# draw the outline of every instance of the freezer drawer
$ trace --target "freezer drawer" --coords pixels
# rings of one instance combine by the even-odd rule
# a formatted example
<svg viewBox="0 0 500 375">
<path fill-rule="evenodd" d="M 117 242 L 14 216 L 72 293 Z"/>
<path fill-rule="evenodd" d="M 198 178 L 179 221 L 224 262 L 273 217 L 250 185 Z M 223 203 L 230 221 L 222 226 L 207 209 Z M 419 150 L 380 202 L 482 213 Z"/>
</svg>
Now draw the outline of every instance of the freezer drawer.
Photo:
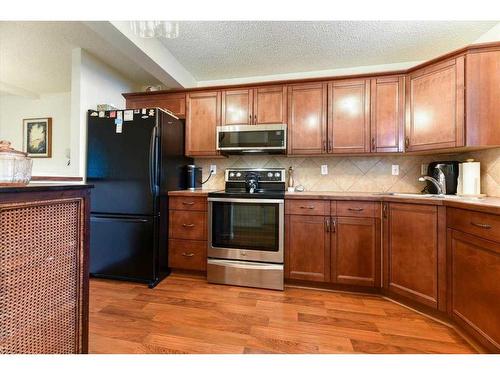
<svg viewBox="0 0 500 375">
<path fill-rule="evenodd" d="M 94 215 L 91 218 L 90 264 L 90 275 L 122 279 L 127 279 L 152 283 L 157 276 L 155 268 L 156 250 L 155 235 L 156 217 L 143 217 L 116 215 Z"/>
</svg>

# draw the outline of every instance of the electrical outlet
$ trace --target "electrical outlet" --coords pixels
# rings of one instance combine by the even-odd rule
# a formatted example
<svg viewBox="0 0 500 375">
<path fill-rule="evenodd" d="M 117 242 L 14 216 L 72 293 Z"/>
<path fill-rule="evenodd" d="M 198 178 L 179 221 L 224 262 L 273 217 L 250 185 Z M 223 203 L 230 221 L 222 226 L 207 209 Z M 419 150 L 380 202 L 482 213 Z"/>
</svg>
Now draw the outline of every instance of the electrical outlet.
<svg viewBox="0 0 500 375">
<path fill-rule="evenodd" d="M 328 175 L 328 165 L 321 165 L 321 175 Z"/>
<path fill-rule="evenodd" d="M 399 165 L 392 165 L 392 175 L 395 176 L 399 175 Z"/>
<path fill-rule="evenodd" d="M 215 175 L 217 171 L 217 166 L 215 165 L 210 165 L 210 170 L 211 170 L 213 175 Z"/>
<path fill-rule="evenodd" d="M 423 164 L 425 163 L 421 164 L 421 175 L 427 175 L 428 165 L 429 164 Z"/>
</svg>

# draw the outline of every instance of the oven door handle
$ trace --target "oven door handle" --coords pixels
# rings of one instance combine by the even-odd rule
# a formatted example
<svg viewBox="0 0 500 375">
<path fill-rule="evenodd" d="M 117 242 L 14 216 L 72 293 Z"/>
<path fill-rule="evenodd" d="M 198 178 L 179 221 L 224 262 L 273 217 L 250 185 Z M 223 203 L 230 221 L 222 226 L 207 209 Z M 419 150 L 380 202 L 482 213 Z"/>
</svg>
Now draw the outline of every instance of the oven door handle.
<svg viewBox="0 0 500 375">
<path fill-rule="evenodd" d="M 268 269 L 283 270 L 283 264 L 274 264 L 244 261 L 232 260 L 209 259 L 207 260 L 207 264 L 217 265 L 224 266 L 229 266 L 234 268 L 251 269 Z"/>
<path fill-rule="evenodd" d="M 236 198 L 222 198 L 208 197 L 208 202 L 220 202 L 241 203 L 254 203 L 275 204 L 284 204 L 284 199 L 262 199 L 256 198 L 258 199 Z"/>
</svg>

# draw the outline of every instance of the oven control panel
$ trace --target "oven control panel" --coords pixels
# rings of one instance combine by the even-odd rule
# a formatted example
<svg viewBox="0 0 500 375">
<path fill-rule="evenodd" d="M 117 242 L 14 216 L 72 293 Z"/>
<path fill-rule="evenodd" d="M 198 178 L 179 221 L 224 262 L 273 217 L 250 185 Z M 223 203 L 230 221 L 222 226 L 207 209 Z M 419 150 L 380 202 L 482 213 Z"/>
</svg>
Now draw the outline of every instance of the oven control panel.
<svg viewBox="0 0 500 375">
<path fill-rule="evenodd" d="M 258 177 L 259 182 L 285 182 L 286 172 L 284 168 L 274 168 L 252 169 L 234 168 L 236 169 L 226 169 L 225 174 L 225 182 L 245 182 L 246 178 L 250 175 Z"/>
</svg>

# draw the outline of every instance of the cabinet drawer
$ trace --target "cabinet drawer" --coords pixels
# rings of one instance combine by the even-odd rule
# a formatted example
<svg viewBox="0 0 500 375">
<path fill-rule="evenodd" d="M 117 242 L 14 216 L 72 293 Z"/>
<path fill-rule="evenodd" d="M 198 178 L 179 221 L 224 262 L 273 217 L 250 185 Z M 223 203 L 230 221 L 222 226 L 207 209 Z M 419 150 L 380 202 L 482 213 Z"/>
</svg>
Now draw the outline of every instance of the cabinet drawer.
<svg viewBox="0 0 500 375">
<path fill-rule="evenodd" d="M 203 211 L 207 211 L 207 197 L 178 196 L 173 196 L 175 197 L 170 197 L 169 202 L 169 209 L 178 210 Z"/>
<path fill-rule="evenodd" d="M 337 201 L 337 216 L 360 217 L 377 217 L 377 204 L 379 204 L 375 202 L 355 201 Z"/>
<path fill-rule="evenodd" d="M 495 241 L 500 242 L 500 216 L 496 215 L 454 208 L 448 208 L 447 213 L 447 221 L 448 227 L 478 236 Z"/>
<path fill-rule="evenodd" d="M 285 214 L 306 215 L 330 215 L 330 202 L 327 200 L 285 200 Z"/>
<path fill-rule="evenodd" d="M 182 240 L 170 239 L 169 242 L 169 267 L 174 268 L 190 270 L 197 270 L 202 271 L 206 270 L 207 259 L 206 255 L 207 241 Z"/>
<path fill-rule="evenodd" d="M 207 227 L 206 223 L 207 213 L 198 211 L 190 211 L 170 210 L 169 215 L 169 238 L 178 239 L 201 240 L 206 240 L 207 236 Z"/>
</svg>

